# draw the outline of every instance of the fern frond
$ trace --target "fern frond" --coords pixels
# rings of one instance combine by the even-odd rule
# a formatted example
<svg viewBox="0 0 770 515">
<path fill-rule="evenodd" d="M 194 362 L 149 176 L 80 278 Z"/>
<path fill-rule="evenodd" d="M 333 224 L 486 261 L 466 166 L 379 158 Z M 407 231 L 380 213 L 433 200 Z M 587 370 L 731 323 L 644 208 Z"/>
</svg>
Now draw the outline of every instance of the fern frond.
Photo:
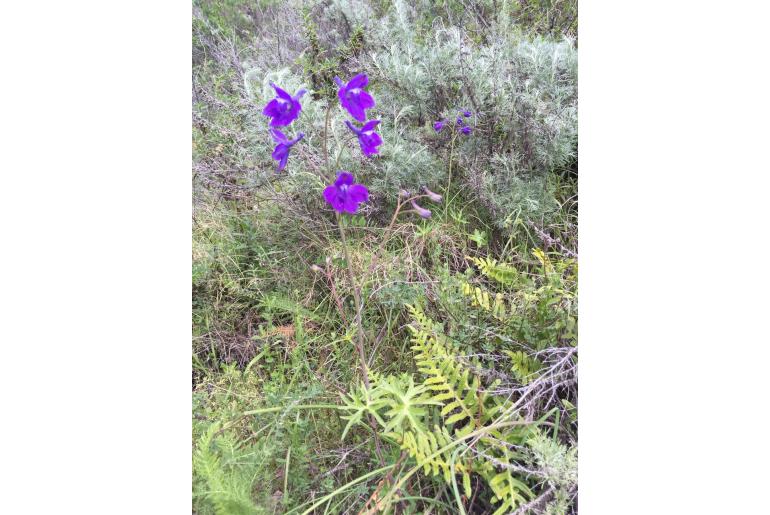
<svg viewBox="0 0 770 515">
<path fill-rule="evenodd" d="M 503 263 L 501 263 L 494 259 L 488 257 L 484 258 L 479 258 L 467 256 L 479 269 L 482 274 L 487 277 L 506 287 L 514 285 L 519 280 L 519 272 L 513 266 Z"/>
<path fill-rule="evenodd" d="M 470 283 L 462 282 L 462 292 L 464 296 L 470 298 L 472 307 L 479 307 L 497 319 L 503 322 L 509 320 L 513 308 L 505 299 L 502 293 L 498 292 L 492 298 L 488 291 L 477 286 L 473 287 Z"/>
<path fill-rule="evenodd" d="M 251 515 L 259 513 L 250 495 L 252 482 L 249 471 L 235 465 L 237 450 L 235 442 L 225 435 L 217 436 L 219 428 L 219 423 L 213 423 L 198 441 L 193 458 L 194 472 L 207 484 L 207 490 L 204 494 L 206 498 L 213 506 L 217 514 L 222 515 L 238 514 L 243 515 Z"/>
<path fill-rule="evenodd" d="M 446 425 L 454 426 L 457 435 L 461 436 L 478 428 L 484 415 L 483 404 L 487 395 L 479 391 L 479 381 L 477 377 L 470 378 L 470 372 L 462 366 L 457 358 L 457 351 L 442 332 L 437 331 L 437 325 L 425 315 L 419 307 L 408 306 L 416 323 L 409 326 L 413 336 L 411 340 L 415 353 L 415 361 L 419 371 L 427 377 L 425 383 L 428 389 L 437 393 L 430 399 L 443 406 L 440 413 Z M 465 424 L 459 425 L 462 420 Z"/>
<path fill-rule="evenodd" d="M 512 365 L 511 369 L 516 378 L 524 385 L 529 384 L 537 376 L 537 372 L 542 368 L 542 364 L 537 358 L 529 356 L 528 354 L 523 351 L 507 351 L 506 349 L 505 353 L 510 357 Z"/>
</svg>

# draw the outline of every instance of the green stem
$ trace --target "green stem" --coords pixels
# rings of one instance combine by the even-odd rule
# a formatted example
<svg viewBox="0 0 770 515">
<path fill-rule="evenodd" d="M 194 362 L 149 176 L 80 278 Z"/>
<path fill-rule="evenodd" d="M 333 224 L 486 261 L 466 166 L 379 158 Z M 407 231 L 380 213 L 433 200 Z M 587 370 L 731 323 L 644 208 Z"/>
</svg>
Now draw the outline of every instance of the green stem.
<svg viewBox="0 0 770 515">
<path fill-rule="evenodd" d="M 354 294 L 356 314 L 355 319 L 357 338 L 357 347 L 361 369 L 366 389 L 370 389 L 370 383 L 367 362 L 364 349 L 364 334 L 362 322 L 362 304 L 359 290 L 356 285 L 346 237 L 340 214 L 338 211 L 337 216 L 337 223 L 342 240 L 348 276 Z M 329 162 L 328 143 L 328 132 L 331 109 L 331 101 L 327 107 L 325 124 L 323 136 L 324 154 L 326 171 L 329 172 L 328 166 Z M 385 464 L 384 463 L 379 436 L 374 418 L 370 414 L 369 421 L 374 433 L 376 454 L 381 464 Z M 341 151 L 337 154 L 336 162 L 338 163 Z"/>
<path fill-rule="evenodd" d="M 241 416 L 254 415 L 275 412 L 290 409 L 344 409 L 340 406 L 331 404 L 291 405 L 281 406 L 252 410 L 244 412 Z"/>
<path fill-rule="evenodd" d="M 362 313 L 362 308 L 360 294 L 356 284 L 345 232 L 342 223 L 341 217 L 338 212 L 337 216 L 339 232 L 341 236 L 346 263 L 346 267 L 349 279 L 354 296 L 356 313 L 355 316 L 355 322 L 357 330 L 358 350 L 359 358 L 365 385 L 368 390 L 370 386 L 367 363 L 364 348 L 364 335 L 361 317 Z"/>
<path fill-rule="evenodd" d="M 448 166 L 448 180 L 445 192 L 445 208 L 444 213 L 445 218 L 448 210 L 449 200 L 450 200 L 449 193 L 451 185 L 452 175 L 453 153 L 454 146 L 455 140 L 457 136 L 457 131 L 453 132 L 453 133 L 450 145 L 449 157 Z"/>
<path fill-rule="evenodd" d="M 342 223 L 341 216 L 337 213 L 338 226 L 342 240 L 348 275 L 351 286 L 353 290 L 356 311 L 355 318 L 357 338 L 358 342 L 357 346 L 364 383 L 367 390 L 370 390 L 370 385 L 367 362 L 364 350 L 364 332 L 361 318 L 362 314 L 362 304 L 359 291 L 356 285 L 345 233 Z M 375 451 L 381 464 L 385 463 L 383 457 L 379 435 L 374 418 L 370 413 L 368 418 L 371 427 L 374 433 L 375 445 Z"/>
<path fill-rule="evenodd" d="M 413 200 L 419 200 L 417 199 L 428 197 L 428 195 L 416 195 L 402 201 L 400 195 L 397 201 L 397 206 L 393 216 L 390 223 L 386 229 L 384 234 L 388 235 L 392 229 L 399 214 L 403 212 L 400 211 L 404 205 Z M 409 210 L 402 213 L 413 212 L 416 210 Z M 384 242 L 388 238 L 383 238 Z"/>
<path fill-rule="evenodd" d="M 330 117 L 331 109 L 331 101 L 329 101 L 327 106 L 326 113 L 324 131 L 323 135 L 324 153 L 325 165 L 326 173 L 330 172 L 329 168 L 328 149 L 328 133 Z"/>
</svg>

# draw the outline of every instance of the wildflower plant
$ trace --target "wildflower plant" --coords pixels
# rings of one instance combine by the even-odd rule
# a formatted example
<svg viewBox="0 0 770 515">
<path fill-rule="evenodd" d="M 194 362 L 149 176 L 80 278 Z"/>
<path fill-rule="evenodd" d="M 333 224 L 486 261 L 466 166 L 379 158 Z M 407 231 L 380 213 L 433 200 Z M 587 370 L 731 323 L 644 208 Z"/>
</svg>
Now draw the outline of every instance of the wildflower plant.
<svg viewBox="0 0 770 515">
<path fill-rule="evenodd" d="M 521 294 L 507 282 L 529 278 L 533 260 L 524 258 L 513 274 L 499 263 L 462 274 L 462 250 L 481 258 L 506 236 L 506 227 L 466 246 L 479 221 L 485 230 L 534 205 L 539 195 L 555 198 L 537 179 L 569 160 L 576 134 L 576 59 L 570 42 L 522 37 L 502 15 L 477 33 L 462 23 L 447 23 L 439 10 L 400 0 L 376 4 L 333 0 L 307 8 L 297 1 L 276 4 L 263 12 L 235 17 L 245 30 L 219 35 L 217 23 L 197 29 L 219 45 L 200 44 L 199 59 L 232 73 L 208 91 L 195 87 L 207 70 L 198 67 L 194 82 L 194 153 L 208 158 L 195 160 L 196 181 L 231 169 L 226 186 L 254 203 L 255 216 L 250 209 L 233 218 L 233 251 L 246 274 L 236 283 L 241 312 L 253 316 L 254 296 L 264 297 L 274 289 L 308 292 L 308 296 L 286 295 L 294 305 L 268 309 L 259 304 L 260 313 L 281 313 L 281 330 L 295 330 L 296 338 L 285 336 L 292 361 L 317 350 L 320 368 L 334 362 L 356 371 L 365 383 L 360 390 L 348 387 L 348 396 L 361 394 L 361 410 L 324 406 L 354 413 L 342 436 L 361 437 L 355 426 L 371 426 L 373 437 L 393 446 L 385 455 L 391 467 L 398 447 L 407 460 L 446 474 L 447 499 L 465 492 L 468 512 L 490 507 L 488 496 L 469 485 L 486 479 L 500 514 L 537 501 L 514 478 L 534 488 L 535 479 L 515 472 L 522 446 L 533 446 L 530 432 L 480 419 L 508 407 L 499 388 L 528 388 L 527 392 L 551 388 L 536 372 L 549 369 L 549 354 L 527 355 L 512 343 L 511 374 L 501 387 L 474 373 L 482 367 L 466 358 L 471 352 L 492 350 L 501 343 L 486 337 L 483 344 L 473 339 L 483 322 L 486 335 L 530 343 L 532 334 L 552 335 L 534 322 L 548 322 L 555 309 L 550 303 L 534 316 L 542 284 L 534 284 Z M 287 509 L 308 496 L 296 478 L 303 459 L 295 446 L 285 455 L 283 498 L 274 498 Z M 400 357 L 389 341 L 414 327 L 424 356 L 410 376 L 401 380 Z M 471 375 L 452 375 L 458 399 L 428 402 L 437 391 L 432 364 L 465 366 Z M 403 325 L 404 299 L 431 311 L 447 305 L 453 320 L 446 329 L 415 316 L 408 328 Z M 413 472 L 382 482 L 372 505 L 400 494 L 393 481 L 407 481 Z M 245 365 L 279 376 L 267 344 L 268 354 Z M 392 299 L 381 334 L 371 316 L 382 307 L 385 296 Z M 470 206 L 464 214 L 447 216 L 448 204 L 459 194 Z M 350 367 L 348 356 L 327 355 L 328 349 L 338 352 L 338 342 L 346 342 L 359 366 Z M 554 474 L 557 491 L 572 496 L 573 482 Z M 331 324 L 311 331 L 302 322 L 317 315 Z M 279 399 L 273 408 L 281 420 L 294 405 Z M 488 429 L 517 437 L 498 446 Z M 284 30 L 304 22 L 316 37 Z M 533 459 L 533 469 L 548 469 L 556 459 Z M 404 262 L 395 262 L 402 241 L 412 251 Z M 332 491 L 339 478 L 330 473 L 320 491 Z M 401 214 L 422 225 L 394 227 Z M 558 236 L 547 218 L 537 217 L 540 228 Z M 454 431 L 467 427 L 477 436 L 463 441 Z M 249 214 L 259 222 L 259 229 L 240 224 Z M 255 24 L 261 37 L 241 38 Z M 330 222 L 340 235 L 328 243 Z M 382 370 L 367 370 L 369 364 L 388 362 Z M 298 248 L 314 253 L 292 260 Z M 560 442 L 566 417 L 547 423 L 560 425 Z M 478 494 L 485 508 L 467 502 Z M 277 489 L 267 480 L 264 489 L 268 496 Z M 502 250 L 519 247 L 519 235 Z M 318 275 L 309 278 L 301 273 L 308 266 Z M 428 220 L 440 216 L 440 204 L 446 205 L 440 223 Z M 236 292 L 227 267 L 227 289 Z M 436 272 L 435 265 L 446 266 L 446 277 Z M 210 280 L 201 271 L 198 288 Z M 196 449 L 216 451 L 218 446 L 200 445 Z M 518 414 L 506 411 L 504 425 Z M 268 213 L 290 230 L 280 230 Z M 228 254 L 203 270 L 213 270 Z M 374 467 L 362 457 L 359 467 Z M 339 266 L 348 277 L 335 277 Z M 549 208 L 541 201 L 537 213 Z M 205 487 L 215 493 L 215 481 Z M 455 446 L 438 454 L 438 447 Z"/>
<path fill-rule="evenodd" d="M 449 191 L 451 186 L 452 176 L 453 154 L 455 146 L 455 141 L 458 134 L 462 134 L 465 136 L 469 136 L 472 131 L 472 127 L 467 124 L 464 119 L 472 117 L 472 112 L 468 110 L 460 111 L 456 119 L 456 123 L 450 125 L 456 128 L 452 133 L 448 158 L 448 176 L 447 183 L 444 194 L 449 195 Z M 436 132 L 437 133 L 441 132 L 449 123 L 447 119 L 443 119 L 434 123 L 433 127 Z M 448 203 L 445 207 L 445 215 L 448 208 Z"/>
<path fill-rule="evenodd" d="M 360 205 L 370 200 L 369 188 L 365 184 L 357 183 L 353 174 L 346 170 L 339 170 L 333 183 L 327 185 L 323 191 L 323 198 L 336 214 L 338 228 L 343 244 L 348 275 L 354 295 L 356 310 L 355 321 L 358 353 L 364 381 L 368 384 L 367 358 L 364 348 L 364 332 L 361 322 L 362 302 L 352 269 L 345 228 L 340 216 L 359 213 Z M 346 82 L 335 76 L 335 81 L 339 88 L 337 94 L 340 105 L 353 119 L 343 121 L 356 138 L 365 157 L 371 157 L 379 153 L 379 148 L 383 143 L 383 137 L 376 131 L 381 119 L 368 119 L 367 111 L 377 106 L 373 96 L 365 89 L 370 82 L 366 73 L 359 73 Z M 266 104 L 262 113 L 271 118 L 270 127 L 288 125 L 297 119 L 302 109 L 300 99 L 306 91 L 301 87 L 293 97 L 272 81 L 271 86 L 277 95 Z M 414 213 L 423 218 L 430 218 L 433 211 L 418 204 L 418 200 L 425 199 L 434 202 L 441 202 L 444 197 L 424 187 L 424 193 L 400 195 L 388 231 L 392 228 L 400 213 Z M 278 162 L 278 172 L 286 167 L 291 148 L 306 136 L 304 132 L 299 132 L 291 139 L 278 129 L 271 128 L 270 133 L 276 145 L 271 156 Z M 330 172 L 329 125 L 332 104 L 328 103 L 326 109 L 326 122 L 323 133 L 323 157 L 326 173 Z M 411 205 L 411 210 L 401 211 L 404 205 Z M 334 162 L 339 163 L 339 152 Z M 362 122 L 360 128 L 356 122 Z"/>
</svg>

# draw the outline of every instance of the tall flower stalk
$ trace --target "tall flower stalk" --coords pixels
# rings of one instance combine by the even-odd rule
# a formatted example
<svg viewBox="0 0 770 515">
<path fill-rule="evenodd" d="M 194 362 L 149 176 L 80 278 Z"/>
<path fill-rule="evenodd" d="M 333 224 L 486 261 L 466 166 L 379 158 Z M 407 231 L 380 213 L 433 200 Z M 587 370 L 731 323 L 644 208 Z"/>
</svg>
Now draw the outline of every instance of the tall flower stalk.
<svg viewBox="0 0 770 515">
<path fill-rule="evenodd" d="M 353 293 L 356 313 L 354 319 L 356 330 L 356 344 L 364 384 L 367 390 L 371 388 L 368 371 L 368 365 L 365 348 L 364 330 L 362 320 L 363 305 L 360 290 L 356 282 L 346 234 L 342 218 L 343 213 L 356 214 L 359 203 L 367 201 L 369 196 L 368 190 L 363 184 L 356 184 L 353 175 L 345 171 L 340 171 L 334 184 L 328 186 L 323 193 L 326 200 L 336 210 L 337 224 L 342 243 L 348 277 Z M 363 89 L 368 83 L 368 77 L 364 74 L 359 74 L 345 85 L 338 77 L 334 77 L 339 87 L 338 95 L 342 106 L 359 122 L 366 122 L 366 109 L 374 107 L 375 103 L 370 94 Z M 367 157 L 378 153 L 376 146 L 382 143 L 381 137 L 373 131 L 379 120 L 368 121 L 360 130 L 347 121 L 348 126 L 358 137 L 362 150 Z M 370 413 L 369 421 L 374 433 L 376 453 L 380 462 L 384 464 L 380 441 L 375 420 Z M 330 105 L 327 109 L 326 123 L 324 130 L 324 158 L 328 171 L 328 130 L 330 111 Z"/>
<path fill-rule="evenodd" d="M 337 213 L 337 223 L 343 246 L 348 277 L 353 293 L 356 311 L 355 315 L 356 337 L 361 370 L 365 385 L 369 388 L 368 364 L 364 347 L 365 343 L 362 316 L 363 305 L 360 291 L 356 283 L 345 230 L 341 215 L 343 213 L 356 214 L 359 203 L 368 200 L 368 189 L 360 184 L 355 184 L 352 174 L 345 172 L 340 172 L 335 183 L 324 190 L 324 196 Z M 372 96 L 364 89 L 368 84 L 367 74 L 358 74 L 345 84 L 338 76 L 334 78 L 339 88 L 338 95 L 341 106 L 357 121 L 366 122 L 360 130 L 349 121 L 345 124 L 357 135 L 362 150 L 368 158 L 378 153 L 377 147 L 382 143 L 382 139 L 374 130 L 379 120 L 366 121 L 366 110 L 376 105 Z M 324 158 L 328 171 L 328 127 L 331 108 L 331 103 L 327 109 L 324 133 Z"/>
<path fill-rule="evenodd" d="M 357 338 L 357 347 L 364 383 L 367 389 L 371 388 L 368 375 L 368 368 L 366 356 L 364 348 L 364 331 L 362 323 L 362 303 L 360 293 L 356 283 L 344 228 L 342 222 L 341 215 L 337 212 L 337 223 L 340 235 L 342 240 L 347 272 L 349 281 L 353 290 L 356 313 L 355 312 L 354 322 L 356 326 Z"/>
<path fill-rule="evenodd" d="M 448 210 L 449 202 L 450 197 L 449 197 L 452 178 L 453 153 L 455 141 L 457 137 L 458 132 L 453 132 L 451 140 L 448 161 L 448 177 L 447 184 L 445 190 L 445 194 L 447 201 L 445 204 L 444 215 L 446 216 Z"/>
<path fill-rule="evenodd" d="M 465 118 L 470 118 L 472 115 L 471 111 L 463 110 L 459 114 L 456 120 L 456 130 L 452 132 L 448 161 L 448 177 L 445 193 L 449 201 L 449 191 L 451 187 L 453 158 L 453 153 L 456 137 L 461 133 L 466 136 L 470 135 L 473 128 L 466 124 Z M 448 120 L 444 119 L 434 123 L 433 127 L 436 132 L 441 132 L 444 127 L 449 124 Z M 446 216 L 449 204 L 448 201 L 445 205 L 444 215 Z"/>
</svg>

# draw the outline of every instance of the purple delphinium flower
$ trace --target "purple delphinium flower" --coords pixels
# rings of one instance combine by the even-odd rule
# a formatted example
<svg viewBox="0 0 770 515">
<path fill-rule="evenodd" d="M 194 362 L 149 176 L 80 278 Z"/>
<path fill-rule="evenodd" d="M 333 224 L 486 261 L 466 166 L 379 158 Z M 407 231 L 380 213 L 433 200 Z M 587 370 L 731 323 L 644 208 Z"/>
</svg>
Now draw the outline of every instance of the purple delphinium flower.
<svg viewBox="0 0 770 515">
<path fill-rule="evenodd" d="M 300 132 L 296 137 L 290 140 L 280 131 L 276 129 L 270 129 L 271 136 L 277 144 L 272 154 L 272 157 L 279 162 L 277 170 L 279 172 L 285 168 L 291 147 L 304 137 L 304 133 Z"/>
<path fill-rule="evenodd" d="M 338 94 L 341 104 L 350 114 L 353 118 L 360 122 L 364 122 L 366 118 L 365 110 L 375 106 L 375 102 L 372 96 L 368 92 L 364 90 L 368 83 L 368 77 L 364 74 L 358 74 L 351 79 L 347 84 L 343 83 L 340 78 L 335 76 L 334 80 L 339 87 Z"/>
<path fill-rule="evenodd" d="M 472 132 L 472 128 L 469 126 L 465 126 L 460 129 L 460 130 L 463 134 L 468 135 Z"/>
<path fill-rule="evenodd" d="M 430 218 L 432 214 L 430 210 L 428 209 L 423 208 L 417 204 L 413 199 L 411 202 L 412 206 L 419 215 L 420 216 L 424 218 Z"/>
<path fill-rule="evenodd" d="M 381 136 L 375 131 L 376 126 L 380 123 L 380 120 L 371 120 L 366 122 L 360 130 L 349 121 L 347 119 L 345 122 L 349 129 L 357 135 L 361 148 L 365 155 L 368 157 L 379 152 L 380 151 L 376 148 L 383 143 Z"/>
<path fill-rule="evenodd" d="M 340 171 L 334 184 L 326 187 L 323 193 L 326 200 L 339 213 L 345 212 L 353 214 L 357 213 L 358 204 L 367 201 L 369 196 L 368 189 L 363 185 L 354 183 L 354 179 L 353 175 L 346 171 Z"/>
<path fill-rule="evenodd" d="M 426 194 L 430 199 L 431 200 L 435 202 L 439 202 L 442 200 L 442 196 L 438 194 L 433 192 L 426 187 L 423 187 L 424 190 Z"/>
<path fill-rule="evenodd" d="M 435 131 L 438 132 L 440 132 L 443 128 L 447 121 L 446 119 L 443 120 L 435 122 L 433 126 Z"/>
<path fill-rule="evenodd" d="M 271 82 L 270 84 L 274 89 L 276 93 L 276 97 L 268 102 L 262 111 L 265 116 L 271 117 L 270 126 L 272 127 L 289 125 L 298 117 L 301 110 L 300 98 L 306 93 L 305 89 L 298 90 L 296 94 L 292 96 L 284 90 Z"/>
</svg>

